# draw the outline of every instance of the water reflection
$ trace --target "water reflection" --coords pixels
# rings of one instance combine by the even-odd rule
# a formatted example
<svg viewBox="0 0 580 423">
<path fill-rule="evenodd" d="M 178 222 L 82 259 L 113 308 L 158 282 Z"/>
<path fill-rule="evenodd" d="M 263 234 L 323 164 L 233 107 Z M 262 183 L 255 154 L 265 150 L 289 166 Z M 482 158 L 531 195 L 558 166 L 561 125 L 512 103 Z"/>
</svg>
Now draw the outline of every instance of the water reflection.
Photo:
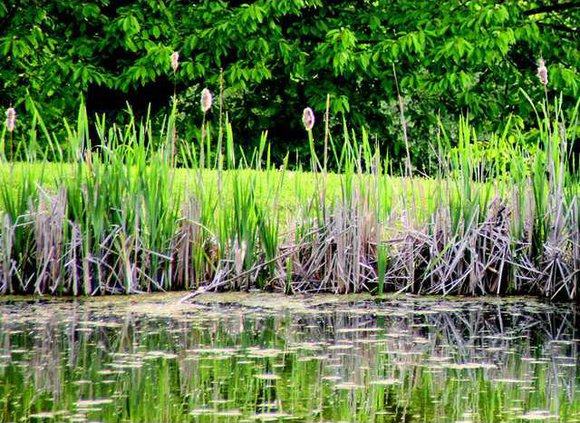
<svg viewBox="0 0 580 423">
<path fill-rule="evenodd" d="M 580 421 L 579 323 L 577 310 L 571 305 L 550 305 L 530 300 L 500 302 L 419 300 L 410 298 L 393 301 L 326 304 L 298 309 L 271 309 L 233 305 L 177 305 L 173 302 L 137 303 L 130 302 L 6 303 L 0 306 L 0 421 L 179 421 L 200 422 L 295 421 L 464 422 L 523 421 Z M 273 295 L 273 302 L 285 298 Z"/>
</svg>

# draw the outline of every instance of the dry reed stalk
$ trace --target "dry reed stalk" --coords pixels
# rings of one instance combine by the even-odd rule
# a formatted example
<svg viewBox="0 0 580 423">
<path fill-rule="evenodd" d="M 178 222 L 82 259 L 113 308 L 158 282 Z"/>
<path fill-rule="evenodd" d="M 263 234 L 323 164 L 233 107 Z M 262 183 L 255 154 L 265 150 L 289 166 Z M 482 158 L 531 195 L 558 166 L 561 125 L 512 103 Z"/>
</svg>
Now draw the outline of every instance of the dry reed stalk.
<svg viewBox="0 0 580 423">
<path fill-rule="evenodd" d="M 137 279 L 138 263 L 133 256 L 138 254 L 137 240 L 131 236 L 127 236 L 121 228 L 119 228 L 114 238 L 115 254 L 118 260 L 114 268 L 119 270 L 116 279 L 123 284 L 124 292 L 129 294 L 136 293 L 140 291 Z"/>
<path fill-rule="evenodd" d="M 376 272 L 373 266 L 376 261 L 376 233 L 374 216 L 368 214 L 366 209 L 362 207 L 358 195 L 354 194 L 350 204 L 342 204 L 333 208 L 323 226 L 312 232 L 313 238 L 297 240 L 295 246 L 296 253 L 290 255 L 292 274 L 289 278 L 285 271 L 288 266 L 285 261 L 278 261 L 278 274 L 283 275 L 278 282 L 278 287 L 286 286 L 287 281 L 291 280 L 289 288 L 291 292 L 331 292 L 340 294 L 370 290 L 370 283 L 376 283 Z"/>
<path fill-rule="evenodd" d="M 177 289 L 186 289 L 199 288 L 200 282 L 211 278 L 211 270 L 216 254 L 211 247 L 208 247 L 208 240 L 204 239 L 204 229 L 200 223 L 201 217 L 201 211 L 199 202 L 195 197 L 191 197 L 188 201 L 184 202 L 182 208 L 182 214 L 177 232 L 172 241 L 172 255 L 175 259 L 175 271 L 173 277 Z M 206 263 L 199 263 L 199 258 L 205 258 Z M 204 267 L 200 274 L 199 267 Z"/>
<path fill-rule="evenodd" d="M 479 292 L 484 293 L 492 293 L 498 295 L 505 292 L 507 288 L 506 284 L 508 268 L 508 263 L 513 261 L 511 250 L 511 243 L 512 235 L 510 231 L 510 224 L 511 212 L 501 199 L 497 198 L 492 201 L 487 214 L 486 219 L 480 227 L 477 233 L 477 251 L 472 251 L 473 257 L 477 257 L 478 264 L 478 272 L 473 275 L 475 280 L 472 284 L 470 291 L 473 295 L 477 292 L 476 285 L 479 287 Z"/>
<path fill-rule="evenodd" d="M 11 222 L 10 217 L 0 212 L 0 224 L 2 225 L 0 228 L 0 295 L 11 294 L 13 290 L 12 287 L 12 275 L 14 270 L 15 264 L 12 258 L 12 253 L 15 227 Z"/>
<path fill-rule="evenodd" d="M 37 271 L 34 292 L 39 295 L 49 291 L 54 294 L 59 289 L 63 288 L 62 260 L 65 247 L 64 242 L 64 231 L 67 224 L 66 217 L 67 202 L 66 195 L 66 191 L 61 187 L 55 196 L 42 191 L 39 201 L 37 210 L 33 217 L 34 225 L 34 235 L 36 246 L 36 262 Z"/>
<path fill-rule="evenodd" d="M 576 228 L 570 235 L 570 240 L 572 244 L 572 256 L 574 259 L 573 264 L 573 268 L 575 276 L 574 282 L 576 289 L 576 298 L 580 298 L 580 203 L 579 197 L 575 197 L 570 208 L 570 228 Z"/>
<path fill-rule="evenodd" d="M 71 289 L 69 291 L 75 296 L 81 295 L 83 288 L 81 283 L 82 275 L 81 276 L 82 270 L 82 248 L 83 238 L 82 231 L 78 223 L 71 223 L 71 230 L 70 241 L 66 248 L 64 266 L 66 273 L 67 286 Z M 85 295 L 89 295 L 89 292 L 84 292 Z"/>
</svg>

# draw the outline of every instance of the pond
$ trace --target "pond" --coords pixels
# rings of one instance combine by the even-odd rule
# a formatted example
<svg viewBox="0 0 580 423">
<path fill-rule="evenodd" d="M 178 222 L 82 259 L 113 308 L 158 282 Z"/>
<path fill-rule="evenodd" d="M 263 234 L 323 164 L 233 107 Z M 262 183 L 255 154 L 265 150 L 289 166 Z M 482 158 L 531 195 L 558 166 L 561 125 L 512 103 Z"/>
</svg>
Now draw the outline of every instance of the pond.
<svg viewBox="0 0 580 423">
<path fill-rule="evenodd" d="M 481 300 L 402 297 L 378 300 L 368 296 L 342 297 L 319 296 L 295 297 L 257 294 L 204 294 L 191 303 L 180 304 L 176 295 L 147 296 L 75 301 L 3 299 L 0 303 L 0 422 L 134 422 L 507 422 L 580 422 L 580 321 L 577 307 L 567 304 L 554 305 L 526 298 Z"/>
</svg>

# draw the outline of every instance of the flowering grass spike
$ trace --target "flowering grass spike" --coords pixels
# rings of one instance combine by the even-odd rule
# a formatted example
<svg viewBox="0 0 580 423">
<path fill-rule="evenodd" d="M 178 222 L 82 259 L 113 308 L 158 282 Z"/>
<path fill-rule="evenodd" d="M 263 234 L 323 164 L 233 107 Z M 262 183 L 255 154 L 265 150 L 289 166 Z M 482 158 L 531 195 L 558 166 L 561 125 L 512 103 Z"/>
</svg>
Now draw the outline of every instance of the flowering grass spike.
<svg viewBox="0 0 580 423">
<path fill-rule="evenodd" d="M 544 86 L 547 86 L 548 82 L 548 72 L 545 63 L 543 59 L 539 59 L 539 61 L 537 75 Z"/>
<path fill-rule="evenodd" d="M 315 121 L 315 119 L 313 111 L 310 107 L 308 107 L 304 109 L 302 118 L 304 126 L 307 131 L 311 131 L 313 128 Z"/>
<path fill-rule="evenodd" d="M 13 132 L 15 127 L 16 115 L 16 113 L 14 108 L 11 107 L 6 110 L 6 125 L 9 132 Z"/>
<path fill-rule="evenodd" d="M 213 101 L 213 97 L 210 91 L 206 88 L 205 87 L 202 91 L 201 96 L 201 107 L 202 111 L 204 114 L 208 112 L 211 109 Z"/>
<path fill-rule="evenodd" d="M 179 54 L 176 50 L 175 53 L 174 51 L 170 57 L 171 59 L 171 65 L 174 73 L 175 72 L 176 72 L 179 66 Z"/>
</svg>

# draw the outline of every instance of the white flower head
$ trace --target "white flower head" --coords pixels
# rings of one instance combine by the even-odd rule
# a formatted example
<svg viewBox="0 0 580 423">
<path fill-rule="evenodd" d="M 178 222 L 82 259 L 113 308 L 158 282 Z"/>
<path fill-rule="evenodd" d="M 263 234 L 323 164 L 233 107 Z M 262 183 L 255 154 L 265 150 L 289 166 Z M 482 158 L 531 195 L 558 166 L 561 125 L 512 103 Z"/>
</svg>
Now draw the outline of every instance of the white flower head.
<svg viewBox="0 0 580 423">
<path fill-rule="evenodd" d="M 201 107 L 202 111 L 204 114 L 208 112 L 211 109 L 213 101 L 213 97 L 210 91 L 206 88 L 205 87 L 202 91 L 201 96 Z"/>
<path fill-rule="evenodd" d="M 537 75 L 540 80 L 541 83 L 545 86 L 547 86 L 548 82 L 548 71 L 545 64 L 544 60 L 540 57 L 538 64 L 538 68 Z"/>
<path fill-rule="evenodd" d="M 172 67 L 174 72 L 176 72 L 179 66 L 179 53 L 176 51 L 172 53 L 170 57 L 171 61 L 171 65 Z"/>
<path fill-rule="evenodd" d="M 303 112 L 302 120 L 304 126 L 307 131 L 311 131 L 313 128 L 315 122 L 315 118 L 313 110 L 309 107 L 306 107 Z"/>
<path fill-rule="evenodd" d="M 9 132 L 13 132 L 15 127 L 16 115 L 16 113 L 14 108 L 11 107 L 6 110 L 6 125 Z"/>
</svg>

